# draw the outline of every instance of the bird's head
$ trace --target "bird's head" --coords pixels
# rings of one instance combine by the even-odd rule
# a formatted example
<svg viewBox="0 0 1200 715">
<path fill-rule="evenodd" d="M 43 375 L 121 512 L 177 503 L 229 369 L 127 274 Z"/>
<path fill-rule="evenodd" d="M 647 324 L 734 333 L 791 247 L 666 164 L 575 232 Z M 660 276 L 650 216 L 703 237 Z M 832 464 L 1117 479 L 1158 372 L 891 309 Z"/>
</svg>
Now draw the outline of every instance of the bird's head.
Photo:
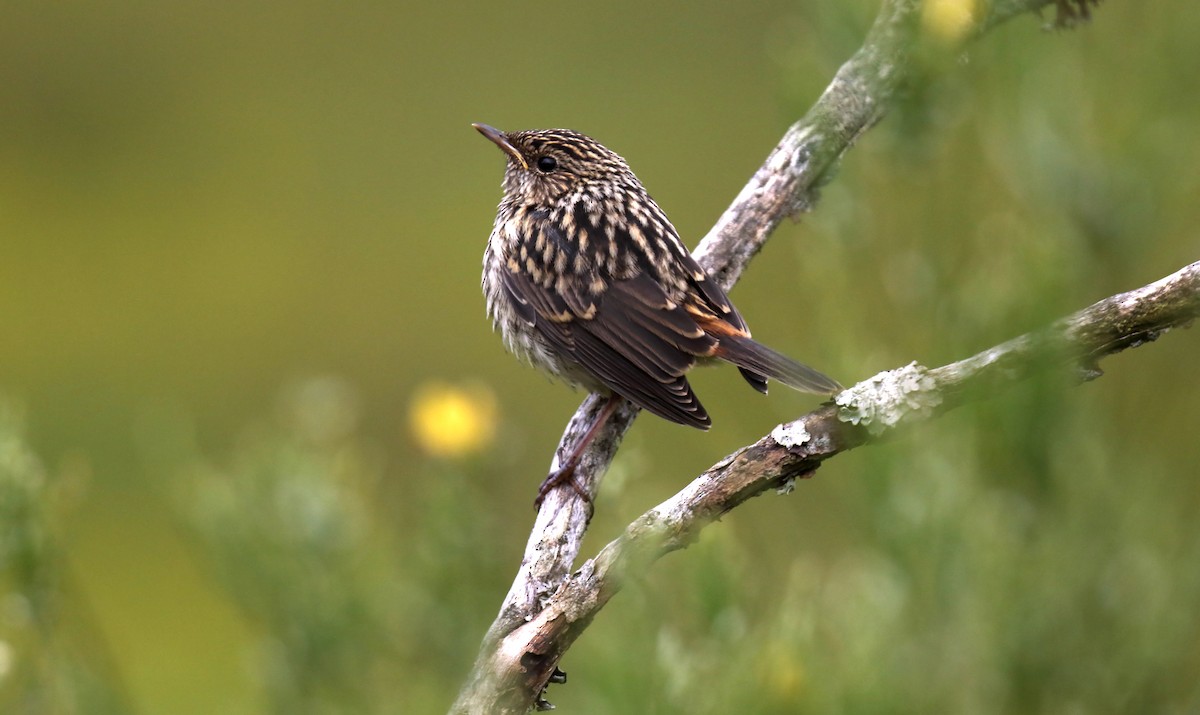
<svg viewBox="0 0 1200 715">
<path fill-rule="evenodd" d="M 520 202 L 546 206 L 555 205 L 580 192 L 589 192 L 602 195 L 614 191 L 640 189 L 640 185 L 623 158 L 586 135 L 567 129 L 531 130 L 507 133 L 490 126 L 478 123 L 473 125 L 482 135 L 497 145 L 508 157 L 503 186 L 507 197 Z"/>
</svg>

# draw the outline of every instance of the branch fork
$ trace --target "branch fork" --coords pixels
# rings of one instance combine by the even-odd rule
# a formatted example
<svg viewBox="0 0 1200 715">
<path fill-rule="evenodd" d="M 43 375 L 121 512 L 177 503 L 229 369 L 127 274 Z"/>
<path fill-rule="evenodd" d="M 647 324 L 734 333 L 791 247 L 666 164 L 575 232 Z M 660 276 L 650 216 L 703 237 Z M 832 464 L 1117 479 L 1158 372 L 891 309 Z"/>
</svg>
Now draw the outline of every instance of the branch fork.
<svg viewBox="0 0 1200 715">
<path fill-rule="evenodd" d="M 1188 326 L 1200 313 L 1200 265 L 1197 261 L 1147 286 L 1102 300 L 1043 329 L 1013 339 L 954 363 L 930 369 L 915 363 L 877 374 L 837 395 L 835 400 L 777 428 L 709 468 L 676 494 L 637 518 L 617 537 L 574 571 L 598 485 L 638 410 L 623 401 L 581 457 L 574 474 L 583 495 L 571 489 L 554 489 L 546 495 L 534 524 L 520 568 L 451 713 L 517 713 L 553 707 L 542 698 L 546 684 L 566 680 L 557 665 L 562 656 L 624 582 L 641 577 L 660 556 L 691 544 L 703 528 L 749 499 L 771 489 L 789 491 L 795 480 L 812 476 L 824 460 L 918 422 L 928 420 L 968 401 L 994 395 L 1039 370 L 1055 364 L 1081 380 L 1098 378 L 1100 358 L 1153 341 L 1170 329 Z M 815 205 L 818 189 L 853 142 L 883 117 L 909 73 L 909 56 L 920 39 L 922 4 L 916 0 L 886 0 L 863 46 L 840 70 L 814 107 L 789 130 L 693 253 L 700 265 L 728 290 L 780 222 Z M 1054 4 L 1061 24 L 1088 19 L 1094 0 L 992 0 L 959 39 L 970 40 L 1015 16 Z M 559 465 L 602 408 L 606 399 L 590 394 L 566 426 L 552 467 Z"/>
</svg>

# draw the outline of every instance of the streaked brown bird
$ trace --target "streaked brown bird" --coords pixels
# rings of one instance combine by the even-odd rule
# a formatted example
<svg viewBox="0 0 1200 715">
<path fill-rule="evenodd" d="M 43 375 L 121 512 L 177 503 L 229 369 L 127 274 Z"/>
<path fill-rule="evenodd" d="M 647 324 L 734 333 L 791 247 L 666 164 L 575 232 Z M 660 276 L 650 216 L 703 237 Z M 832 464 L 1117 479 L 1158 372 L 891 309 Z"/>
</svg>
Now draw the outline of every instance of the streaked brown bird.
<svg viewBox="0 0 1200 715">
<path fill-rule="evenodd" d="M 750 385 L 765 394 L 769 377 L 800 391 L 829 395 L 843 389 L 836 381 L 751 339 L 749 328 L 724 291 L 709 278 L 687 251 L 670 221 L 646 191 L 623 158 L 586 135 L 563 129 L 505 132 L 483 124 L 472 125 L 507 155 L 502 198 L 484 256 L 482 284 L 488 314 L 512 354 L 569 383 L 609 397 L 603 409 L 561 466 L 542 483 L 536 504 L 553 488 L 566 482 L 574 486 L 573 471 L 584 449 L 619 403 L 617 396 L 672 422 L 707 430 L 712 422 L 685 377 L 696 363 L 719 359 L 736 365 Z"/>
</svg>

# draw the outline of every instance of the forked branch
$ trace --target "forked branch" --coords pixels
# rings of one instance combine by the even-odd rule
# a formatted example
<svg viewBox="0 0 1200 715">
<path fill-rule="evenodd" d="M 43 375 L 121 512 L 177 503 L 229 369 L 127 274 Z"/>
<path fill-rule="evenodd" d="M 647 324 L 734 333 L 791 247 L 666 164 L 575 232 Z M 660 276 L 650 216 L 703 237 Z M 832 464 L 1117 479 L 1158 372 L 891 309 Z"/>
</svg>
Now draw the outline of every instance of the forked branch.
<svg viewBox="0 0 1200 715">
<path fill-rule="evenodd" d="M 1034 357 L 1061 350 L 1075 364 L 1091 365 L 1104 354 L 1148 339 L 1196 315 L 1196 265 L 1170 277 L 1162 295 L 1108 299 L 1045 331 L 1020 338 L 961 362 L 928 371 L 915 365 L 875 377 L 838 396 L 846 404 L 826 406 L 778 430 L 713 467 L 684 490 L 630 525 L 624 534 L 572 574 L 589 520 L 591 505 L 572 490 L 558 489 L 548 494 L 537 517 L 520 568 L 451 713 L 521 713 L 537 703 L 562 654 L 626 578 L 640 574 L 663 553 L 682 547 L 713 518 L 768 488 L 810 473 L 822 460 L 870 439 L 869 429 L 901 424 L 948 408 L 969 397 L 968 388 L 980 386 L 984 395 L 1032 370 Z M 911 74 L 911 57 L 920 43 L 938 43 L 950 52 L 1012 17 L 1054 4 L 1058 26 L 1086 19 L 1095 0 L 999 0 L 976 4 L 977 14 L 945 36 L 931 37 L 922 28 L 924 5 L 918 0 L 885 0 L 862 48 L 843 65 L 812 109 L 790 129 L 693 253 L 701 265 L 728 290 L 782 220 L 812 209 L 820 189 L 849 147 L 886 114 Z M 592 496 L 638 410 L 625 403 L 616 411 L 581 458 L 575 471 L 576 481 Z M 564 431 L 551 470 L 592 422 L 603 401 L 593 395 L 585 400 Z"/>
</svg>

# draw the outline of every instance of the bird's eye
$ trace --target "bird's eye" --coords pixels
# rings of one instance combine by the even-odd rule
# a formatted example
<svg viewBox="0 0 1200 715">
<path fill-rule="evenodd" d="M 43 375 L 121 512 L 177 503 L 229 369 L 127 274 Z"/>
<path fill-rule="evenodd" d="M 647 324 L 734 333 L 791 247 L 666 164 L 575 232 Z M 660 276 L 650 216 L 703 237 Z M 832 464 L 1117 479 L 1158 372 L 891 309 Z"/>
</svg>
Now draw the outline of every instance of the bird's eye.
<svg viewBox="0 0 1200 715">
<path fill-rule="evenodd" d="M 535 163 L 538 170 L 544 173 L 548 173 L 553 171 L 558 168 L 558 164 L 555 158 L 551 156 L 540 156 Z"/>
</svg>

